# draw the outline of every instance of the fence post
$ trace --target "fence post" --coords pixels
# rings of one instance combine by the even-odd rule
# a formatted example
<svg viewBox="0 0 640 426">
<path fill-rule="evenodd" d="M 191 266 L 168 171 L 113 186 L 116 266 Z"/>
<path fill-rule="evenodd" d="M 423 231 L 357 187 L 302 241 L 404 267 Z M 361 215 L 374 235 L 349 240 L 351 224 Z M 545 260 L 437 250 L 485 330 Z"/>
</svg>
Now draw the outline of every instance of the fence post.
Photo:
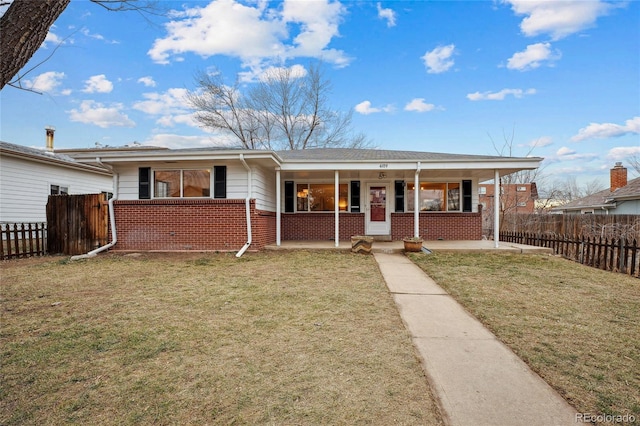
<svg viewBox="0 0 640 426">
<path fill-rule="evenodd" d="M 619 257 L 619 262 L 618 269 L 619 267 L 619 272 L 624 273 L 626 270 L 626 257 L 625 242 L 625 238 L 623 235 L 619 240 L 619 249 L 618 253 Z"/>
</svg>

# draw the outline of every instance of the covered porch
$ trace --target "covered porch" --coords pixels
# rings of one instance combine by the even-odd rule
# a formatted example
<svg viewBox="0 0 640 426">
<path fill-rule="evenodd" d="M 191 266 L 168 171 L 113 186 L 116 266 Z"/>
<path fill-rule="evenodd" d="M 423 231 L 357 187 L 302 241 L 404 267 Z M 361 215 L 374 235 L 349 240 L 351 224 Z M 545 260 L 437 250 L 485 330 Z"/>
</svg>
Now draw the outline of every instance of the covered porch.
<svg viewBox="0 0 640 426">
<path fill-rule="evenodd" d="M 500 177 L 523 169 L 536 168 L 541 159 L 427 153 L 394 151 L 325 149 L 300 152 L 278 152 L 283 159 L 276 171 L 276 246 L 304 241 L 333 241 L 334 247 L 340 247 L 340 241 L 347 241 L 352 235 L 369 235 L 384 240 L 398 241 L 406 237 L 420 237 L 426 240 L 482 240 L 481 208 L 477 193 L 478 183 L 493 179 L 498 198 Z M 490 244 L 499 247 L 499 214 L 493 213 L 495 234 Z M 499 209 L 499 202 L 495 202 L 495 209 Z"/>
</svg>

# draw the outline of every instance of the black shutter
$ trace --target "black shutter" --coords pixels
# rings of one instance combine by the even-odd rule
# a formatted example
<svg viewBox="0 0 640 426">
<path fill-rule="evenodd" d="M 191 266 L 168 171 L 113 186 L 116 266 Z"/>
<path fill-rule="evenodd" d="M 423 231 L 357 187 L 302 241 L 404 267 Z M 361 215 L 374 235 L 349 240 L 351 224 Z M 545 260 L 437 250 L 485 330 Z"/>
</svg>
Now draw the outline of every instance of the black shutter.
<svg viewBox="0 0 640 426">
<path fill-rule="evenodd" d="M 351 212 L 355 213 L 360 212 L 360 181 L 351 181 L 350 185 L 351 187 L 351 200 L 350 198 Z"/>
<path fill-rule="evenodd" d="M 284 190 L 285 212 L 294 212 L 295 199 L 294 188 L 294 181 L 285 181 Z"/>
<path fill-rule="evenodd" d="M 151 170 L 148 166 L 143 168 L 139 168 L 139 199 L 151 199 Z"/>
<path fill-rule="evenodd" d="M 472 180 L 462 180 L 462 188 L 463 208 L 463 212 L 472 212 Z"/>
<path fill-rule="evenodd" d="M 227 198 L 227 187 L 226 183 L 227 179 L 227 166 L 214 166 L 214 198 Z"/>
<path fill-rule="evenodd" d="M 405 182 L 403 181 L 395 181 L 395 212 L 404 212 L 404 194 Z"/>
</svg>

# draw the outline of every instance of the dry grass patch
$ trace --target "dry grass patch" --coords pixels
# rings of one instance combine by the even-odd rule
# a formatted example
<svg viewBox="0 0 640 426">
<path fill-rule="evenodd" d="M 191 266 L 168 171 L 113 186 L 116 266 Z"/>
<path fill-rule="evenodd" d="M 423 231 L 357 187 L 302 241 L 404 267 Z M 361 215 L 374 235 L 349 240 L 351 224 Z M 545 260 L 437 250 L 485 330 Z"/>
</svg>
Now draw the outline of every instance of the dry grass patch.
<svg viewBox="0 0 640 426">
<path fill-rule="evenodd" d="M 60 424 L 64 423 L 135 424 L 442 424 L 408 334 L 372 257 L 342 253 L 297 251 L 246 255 L 239 259 L 225 254 L 116 256 L 104 254 L 90 261 L 70 262 L 64 259 L 2 263 L 0 348 L 2 360 L 0 400 L 0 424 Z"/>
<path fill-rule="evenodd" d="M 640 424 L 640 280 L 625 275 L 602 271 L 556 257 L 531 255 L 487 254 L 442 254 L 412 255 L 412 260 L 416 263 L 509 346 L 578 410 L 585 413 L 635 416 L 636 424 Z"/>
</svg>

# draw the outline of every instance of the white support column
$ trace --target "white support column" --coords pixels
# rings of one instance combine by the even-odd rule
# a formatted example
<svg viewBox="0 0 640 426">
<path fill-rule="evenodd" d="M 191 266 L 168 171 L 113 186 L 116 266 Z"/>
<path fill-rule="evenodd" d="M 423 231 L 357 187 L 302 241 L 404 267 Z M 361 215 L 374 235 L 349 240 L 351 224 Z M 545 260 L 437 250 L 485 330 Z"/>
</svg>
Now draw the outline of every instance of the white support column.
<svg viewBox="0 0 640 426">
<path fill-rule="evenodd" d="M 419 217 L 420 209 L 419 211 L 420 203 L 420 184 L 419 177 L 421 169 L 420 168 L 420 162 L 418 162 L 414 178 L 414 237 L 420 237 L 419 232 Z"/>
<path fill-rule="evenodd" d="M 335 247 L 339 247 L 339 171 L 335 170 L 334 199 L 334 203 L 335 225 Z"/>
<path fill-rule="evenodd" d="M 494 171 L 494 247 L 497 248 L 499 247 L 499 239 L 500 217 L 500 202 L 501 204 L 500 195 L 500 179 L 499 172 L 496 168 Z"/>
<path fill-rule="evenodd" d="M 278 166 L 276 169 L 276 245 L 279 246 L 281 245 L 281 171 Z"/>
</svg>

